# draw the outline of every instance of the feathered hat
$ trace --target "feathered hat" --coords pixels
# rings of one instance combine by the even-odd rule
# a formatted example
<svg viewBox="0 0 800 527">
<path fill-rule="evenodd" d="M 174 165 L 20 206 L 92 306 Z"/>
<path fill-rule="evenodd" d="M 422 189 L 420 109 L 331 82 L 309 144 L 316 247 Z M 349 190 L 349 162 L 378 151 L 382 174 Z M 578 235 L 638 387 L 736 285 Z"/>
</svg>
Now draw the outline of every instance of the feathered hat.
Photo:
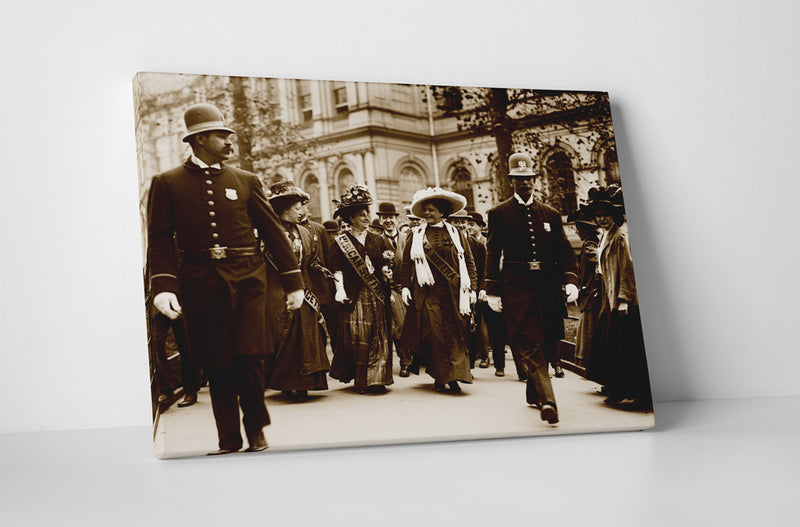
<svg viewBox="0 0 800 527">
<path fill-rule="evenodd" d="M 339 200 L 333 200 L 332 202 L 335 208 L 334 218 L 341 217 L 354 208 L 372 205 L 373 199 L 367 187 L 362 185 L 353 185 L 345 191 Z"/>
</svg>

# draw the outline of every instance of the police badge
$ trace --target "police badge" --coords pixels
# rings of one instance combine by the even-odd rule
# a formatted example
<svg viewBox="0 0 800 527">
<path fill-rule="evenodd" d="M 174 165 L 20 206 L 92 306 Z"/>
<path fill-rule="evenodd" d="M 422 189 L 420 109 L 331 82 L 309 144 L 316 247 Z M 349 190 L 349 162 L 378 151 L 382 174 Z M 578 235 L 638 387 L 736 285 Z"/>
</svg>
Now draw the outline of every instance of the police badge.
<svg viewBox="0 0 800 527">
<path fill-rule="evenodd" d="M 229 188 L 225 188 L 225 197 L 230 200 L 234 201 L 238 199 L 238 195 L 236 189 Z"/>
</svg>

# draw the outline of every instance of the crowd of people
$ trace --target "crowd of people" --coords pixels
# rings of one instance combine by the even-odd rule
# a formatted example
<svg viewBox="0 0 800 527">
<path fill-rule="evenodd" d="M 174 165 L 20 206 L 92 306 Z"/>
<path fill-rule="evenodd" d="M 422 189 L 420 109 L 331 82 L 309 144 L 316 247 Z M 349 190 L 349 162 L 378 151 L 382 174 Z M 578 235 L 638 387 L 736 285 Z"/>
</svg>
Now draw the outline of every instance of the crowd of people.
<svg viewBox="0 0 800 527">
<path fill-rule="evenodd" d="M 333 219 L 320 224 L 309 219 L 310 196 L 291 181 L 276 182 L 265 192 L 257 176 L 223 163 L 232 155 L 231 131 L 216 107 L 202 103 L 186 110 L 184 117 L 192 155 L 180 166 L 153 178 L 148 201 L 148 269 L 153 309 L 151 326 L 158 329 L 158 347 L 170 326 L 178 337 L 185 374 L 185 395 L 179 406 L 195 404 L 201 376 L 207 378 L 219 440 L 217 455 L 242 450 L 239 406 L 250 452 L 268 448 L 262 429 L 270 422 L 263 392 L 276 389 L 290 401 L 307 401 L 311 391 L 328 389 L 328 378 L 353 385 L 358 394 L 384 394 L 393 382 L 393 359 L 397 356 L 401 378 L 426 372 L 436 393 L 458 393 L 473 380 L 472 367 L 489 368 L 490 349 L 496 376 L 504 377 L 506 345 L 510 347 L 518 379 L 526 383 L 526 402 L 538 409 L 543 422 L 558 423 L 558 408 L 549 370 L 552 365 L 555 377 L 564 377 L 557 344 L 564 338 L 566 303 L 579 301 L 580 315 L 575 361 L 587 367 L 587 377 L 603 385 L 609 405 L 631 402 L 643 408 L 651 404 L 639 314 L 620 188 L 593 189 L 588 203 L 572 218 L 583 241 L 579 264 L 564 231 L 560 212 L 534 198 L 535 165 L 527 153 L 510 156 L 508 177 L 515 195 L 490 210 L 485 224 L 481 214 L 467 210 L 464 196 L 441 188 L 421 189 L 413 195 L 402 224 L 394 202 L 375 203 L 369 187 L 354 184 L 334 203 Z M 377 218 L 371 219 L 370 210 L 377 205 Z"/>
</svg>

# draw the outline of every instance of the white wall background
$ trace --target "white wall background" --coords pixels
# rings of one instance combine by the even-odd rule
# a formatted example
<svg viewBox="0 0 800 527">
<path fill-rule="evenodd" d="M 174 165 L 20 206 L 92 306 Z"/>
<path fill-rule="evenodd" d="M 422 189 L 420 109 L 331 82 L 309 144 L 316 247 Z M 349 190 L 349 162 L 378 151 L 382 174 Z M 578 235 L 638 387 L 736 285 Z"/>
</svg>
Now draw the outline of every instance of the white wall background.
<svg viewBox="0 0 800 527">
<path fill-rule="evenodd" d="M 792 329 L 798 319 L 796 278 L 798 210 L 797 140 L 800 46 L 796 28 L 800 8 L 792 2 L 479 1 L 311 2 L 202 1 L 161 2 L 142 1 L 2 2 L 4 28 L 0 35 L 0 146 L 3 156 L 0 213 L 0 340 L 0 432 L 148 425 L 150 420 L 131 80 L 136 70 L 609 91 L 611 98 L 655 396 L 658 401 L 800 394 L 796 377 L 800 359 Z"/>
</svg>

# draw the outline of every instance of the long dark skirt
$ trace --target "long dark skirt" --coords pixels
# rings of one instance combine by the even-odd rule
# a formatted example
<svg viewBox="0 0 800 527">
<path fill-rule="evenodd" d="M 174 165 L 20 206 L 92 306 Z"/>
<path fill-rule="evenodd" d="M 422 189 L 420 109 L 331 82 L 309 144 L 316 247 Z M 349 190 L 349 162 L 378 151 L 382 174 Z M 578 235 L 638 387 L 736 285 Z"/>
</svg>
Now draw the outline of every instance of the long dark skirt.
<svg viewBox="0 0 800 527">
<path fill-rule="evenodd" d="M 301 308 L 285 315 L 285 334 L 276 335 L 276 352 L 268 357 L 266 363 L 267 387 L 276 390 L 324 390 L 328 388 L 326 372 L 330 367 L 324 344 L 323 329 L 319 322 L 319 315 L 311 306 L 304 302 Z"/>
<path fill-rule="evenodd" d="M 622 316 L 617 312 L 602 311 L 592 340 L 592 348 L 587 367 L 587 378 L 605 386 L 609 394 L 638 399 L 651 397 L 650 385 L 645 352 L 639 307 L 630 305 L 628 315 Z"/>
<path fill-rule="evenodd" d="M 339 312 L 338 341 L 331 365 L 330 376 L 345 383 L 355 380 L 355 387 L 365 387 L 375 385 L 393 385 L 392 368 L 392 356 L 389 341 L 389 331 L 385 304 L 377 299 L 368 288 L 363 287 L 354 303 L 351 311 L 343 310 Z"/>
<path fill-rule="evenodd" d="M 592 346 L 592 339 L 598 324 L 599 310 L 585 310 L 580 313 L 579 321 L 577 329 L 575 349 L 575 360 L 578 365 L 583 366 L 587 365 Z"/>
<path fill-rule="evenodd" d="M 438 383 L 447 383 L 455 381 L 471 383 L 473 379 L 470 369 L 468 343 L 468 333 L 466 320 L 458 313 L 452 297 L 447 289 L 437 286 L 415 287 L 413 309 L 409 309 L 407 316 L 407 327 L 403 334 L 403 341 L 409 348 L 415 350 L 414 360 L 410 371 L 418 374 L 419 366 L 424 366 L 428 374 Z M 413 318 L 414 324 L 408 325 L 408 318 Z"/>
</svg>

